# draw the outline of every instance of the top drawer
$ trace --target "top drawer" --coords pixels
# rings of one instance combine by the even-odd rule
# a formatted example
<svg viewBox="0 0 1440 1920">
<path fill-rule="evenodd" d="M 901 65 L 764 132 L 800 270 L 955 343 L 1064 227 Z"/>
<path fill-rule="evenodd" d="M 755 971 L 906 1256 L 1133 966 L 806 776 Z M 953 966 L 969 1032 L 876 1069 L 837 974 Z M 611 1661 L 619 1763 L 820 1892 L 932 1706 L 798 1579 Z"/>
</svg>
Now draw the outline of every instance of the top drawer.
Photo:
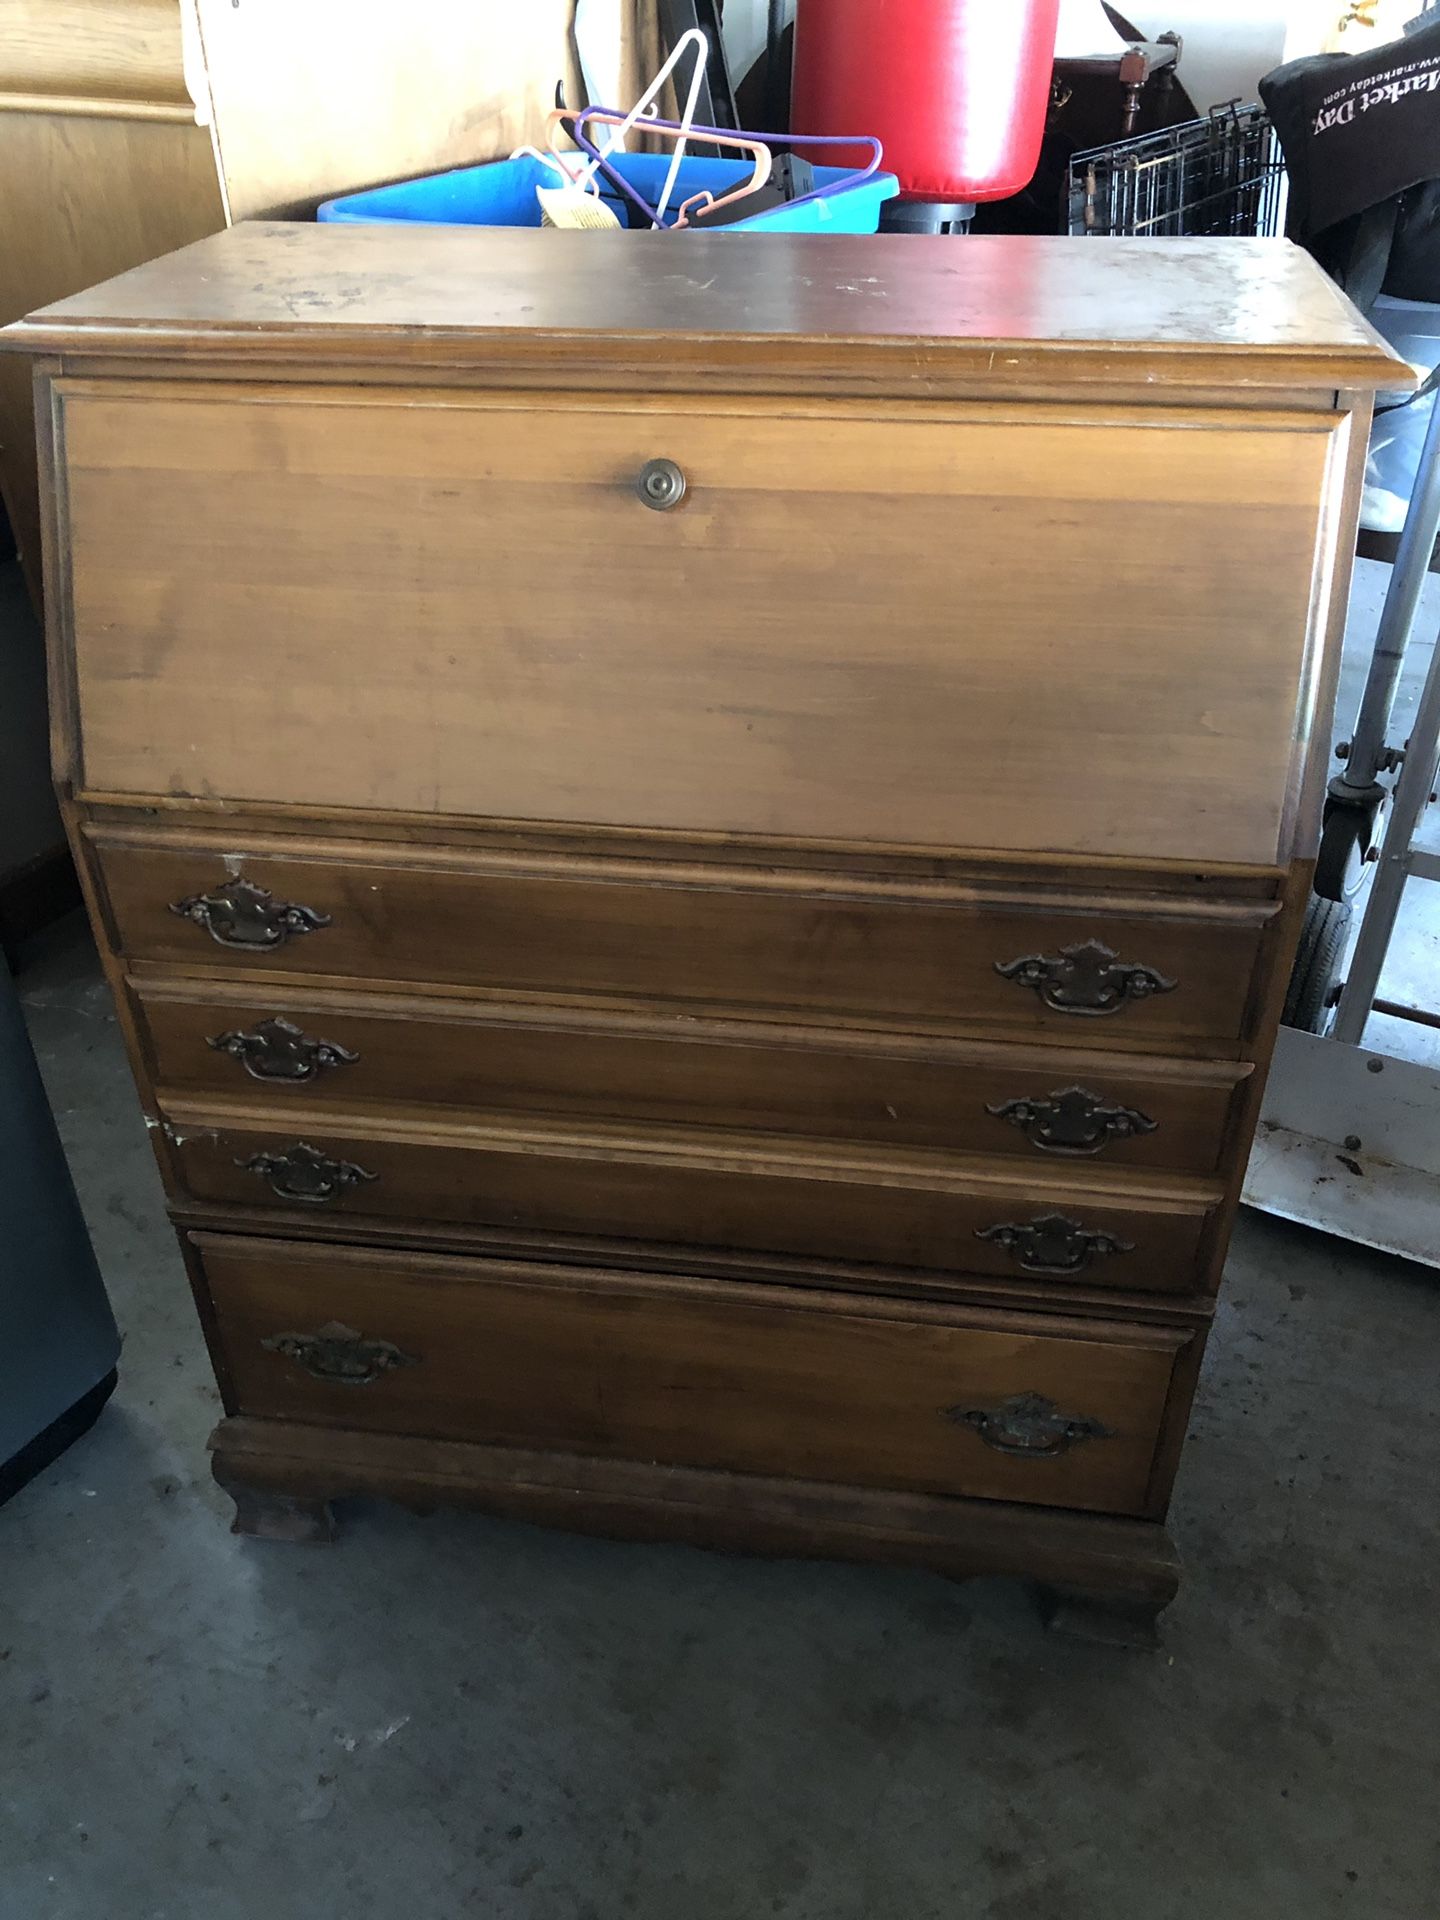
<svg viewBox="0 0 1440 1920">
<path fill-rule="evenodd" d="M 1237 1053 L 1248 1032 L 1264 928 L 1277 910 L 1272 902 L 1200 903 L 1140 896 L 1025 896 L 993 884 L 923 886 L 619 862 L 526 860 L 338 842 L 247 841 L 242 851 L 192 832 L 91 827 L 110 915 L 126 960 L 197 972 L 221 968 L 258 979 L 289 975 L 461 987 L 497 993 L 660 1005 L 678 1018 L 726 1011 L 942 1032 L 999 1030 L 1091 1046 Z"/>
<path fill-rule="evenodd" d="M 60 379 L 63 510 L 68 531 L 79 785 L 93 795 L 164 795 L 945 849 L 1028 850 L 1246 866 L 1288 859 L 1287 796 L 1308 710 L 1319 530 L 1337 466 L 1333 415 L 890 404 L 666 400 Z M 652 511 L 638 482 L 656 458 L 678 465 L 687 487 L 672 510 Z"/>
</svg>

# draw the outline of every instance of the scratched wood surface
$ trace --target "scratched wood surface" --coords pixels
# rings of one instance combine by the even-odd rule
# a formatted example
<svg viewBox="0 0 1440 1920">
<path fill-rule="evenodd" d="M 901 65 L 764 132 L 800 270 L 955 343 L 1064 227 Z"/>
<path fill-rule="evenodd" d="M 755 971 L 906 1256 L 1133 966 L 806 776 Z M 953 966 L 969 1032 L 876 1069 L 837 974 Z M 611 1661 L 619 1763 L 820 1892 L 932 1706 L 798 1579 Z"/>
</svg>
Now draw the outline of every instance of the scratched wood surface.
<svg viewBox="0 0 1440 1920">
<path fill-rule="evenodd" d="M 1326 389 L 1413 385 L 1413 376 L 1302 250 L 1266 240 L 1162 241 L 978 235 L 959 249 L 946 239 L 904 235 L 582 234 L 519 230 L 335 225 L 314 229 L 255 221 L 38 312 L 4 344 L 73 352 L 100 349 L 197 357 L 241 349 L 251 363 L 363 351 L 372 360 L 420 358 L 454 365 L 492 358 L 507 336 L 555 361 L 628 344 L 628 370 L 659 375 L 658 361 L 713 365 L 729 343 L 764 340 L 776 387 L 797 367 L 892 366 L 899 381 L 961 365 L 998 377 L 1035 372 L 1054 361 L 1072 378 L 1180 385 L 1211 379 L 1233 394 L 1279 386 Z"/>
</svg>

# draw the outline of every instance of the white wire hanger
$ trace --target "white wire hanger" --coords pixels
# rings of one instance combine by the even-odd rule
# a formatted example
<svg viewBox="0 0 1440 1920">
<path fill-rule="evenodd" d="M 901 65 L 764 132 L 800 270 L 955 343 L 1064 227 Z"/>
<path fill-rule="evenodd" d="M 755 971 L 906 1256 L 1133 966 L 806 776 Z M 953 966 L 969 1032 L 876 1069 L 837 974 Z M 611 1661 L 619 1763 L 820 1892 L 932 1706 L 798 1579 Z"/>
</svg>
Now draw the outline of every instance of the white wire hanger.
<svg viewBox="0 0 1440 1920">
<path fill-rule="evenodd" d="M 694 62 L 680 127 L 657 208 L 655 226 L 660 226 L 677 181 L 689 131 L 695 120 L 710 53 L 708 37 L 697 26 L 681 35 L 667 58 L 634 105 L 614 129 L 600 156 L 577 166 L 578 155 L 558 152 L 553 141 L 563 114 L 551 114 L 552 144 L 545 152 L 528 142 L 511 152 L 510 159 L 531 158 L 558 176 L 559 182 L 598 194 L 597 175 L 601 159 L 623 150 L 626 136 L 647 118 L 658 118 L 663 89 L 688 50 L 694 53 Z"/>
</svg>

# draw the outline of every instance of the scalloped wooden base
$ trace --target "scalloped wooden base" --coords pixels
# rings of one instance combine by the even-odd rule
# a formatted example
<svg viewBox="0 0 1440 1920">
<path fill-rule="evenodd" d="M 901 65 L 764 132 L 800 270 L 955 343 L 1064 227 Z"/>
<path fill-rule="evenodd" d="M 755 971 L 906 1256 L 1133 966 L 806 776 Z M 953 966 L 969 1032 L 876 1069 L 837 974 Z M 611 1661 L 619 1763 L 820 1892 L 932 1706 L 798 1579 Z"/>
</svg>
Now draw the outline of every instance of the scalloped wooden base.
<svg viewBox="0 0 1440 1920">
<path fill-rule="evenodd" d="M 349 1495 L 375 1495 L 421 1511 L 452 1505 L 613 1538 L 658 1541 L 776 1556 L 816 1557 L 927 1567 L 954 1579 L 989 1576 L 1029 1577 L 1041 1587 L 1046 1617 L 1055 1630 L 1116 1645 L 1154 1646 L 1158 1617 L 1177 1591 L 1180 1559 L 1160 1524 L 994 1502 L 908 1494 L 620 1460 L 372 1434 L 242 1418 L 225 1419 L 210 1438 L 216 1479 L 236 1501 L 235 1531 L 286 1542 L 328 1542 L 337 1536 L 330 1501 Z"/>
</svg>

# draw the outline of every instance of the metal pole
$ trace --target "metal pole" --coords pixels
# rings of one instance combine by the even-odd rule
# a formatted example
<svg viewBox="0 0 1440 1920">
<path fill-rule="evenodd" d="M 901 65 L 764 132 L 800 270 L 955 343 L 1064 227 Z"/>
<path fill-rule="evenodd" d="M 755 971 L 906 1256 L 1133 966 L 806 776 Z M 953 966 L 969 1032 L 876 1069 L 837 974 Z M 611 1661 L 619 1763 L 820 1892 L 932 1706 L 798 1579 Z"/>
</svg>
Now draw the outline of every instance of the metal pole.
<svg viewBox="0 0 1440 1920">
<path fill-rule="evenodd" d="M 765 127 L 776 132 L 790 129 L 790 102 L 782 83 L 781 56 L 786 11 L 785 0 L 769 0 L 767 12 L 767 62 L 765 86 Z"/>
<path fill-rule="evenodd" d="M 1384 753 L 1395 691 L 1440 524 L 1440 399 L 1438 395 L 1432 406 L 1414 488 L 1378 628 L 1376 645 L 1343 771 L 1329 785 L 1332 799 L 1366 802 L 1376 797 L 1376 775 L 1391 765 Z"/>
<path fill-rule="evenodd" d="M 1339 1000 L 1331 1039 L 1347 1044 L 1360 1046 L 1394 928 L 1410 868 L 1412 840 L 1432 790 L 1440 748 L 1440 647 L 1437 643 L 1414 719 L 1401 773 L 1396 785 L 1378 867 L 1362 920 L 1348 975 Z"/>
</svg>

